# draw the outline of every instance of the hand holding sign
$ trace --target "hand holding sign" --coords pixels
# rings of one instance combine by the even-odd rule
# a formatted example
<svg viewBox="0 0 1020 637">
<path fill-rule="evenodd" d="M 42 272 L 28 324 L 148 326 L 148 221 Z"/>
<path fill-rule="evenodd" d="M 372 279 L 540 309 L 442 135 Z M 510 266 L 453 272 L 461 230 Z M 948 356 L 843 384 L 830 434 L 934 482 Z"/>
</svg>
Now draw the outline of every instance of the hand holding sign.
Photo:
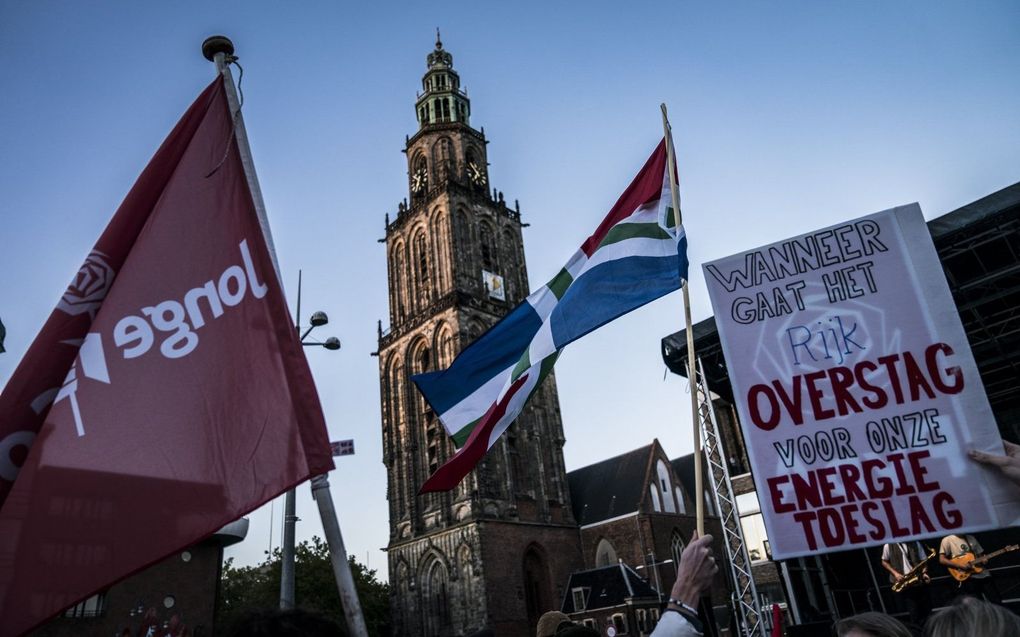
<svg viewBox="0 0 1020 637">
<path fill-rule="evenodd" d="M 924 537 L 1008 526 L 1020 522 L 1020 498 L 1014 488 L 964 458 L 969 448 L 973 459 L 995 467 L 1013 483 L 1020 485 L 1020 448 L 1009 444 L 1006 456 L 993 455 L 1001 440 L 965 333 L 920 208 L 913 203 L 705 264 L 705 274 L 774 558 L 781 559 Z"/>
<path fill-rule="evenodd" d="M 1006 452 L 1005 456 L 990 454 L 976 450 L 970 450 L 968 454 L 974 461 L 997 468 L 1002 476 L 1006 478 L 1019 487 L 1020 487 L 1020 446 L 1007 441 L 1003 441 L 1004 448 Z"/>
</svg>

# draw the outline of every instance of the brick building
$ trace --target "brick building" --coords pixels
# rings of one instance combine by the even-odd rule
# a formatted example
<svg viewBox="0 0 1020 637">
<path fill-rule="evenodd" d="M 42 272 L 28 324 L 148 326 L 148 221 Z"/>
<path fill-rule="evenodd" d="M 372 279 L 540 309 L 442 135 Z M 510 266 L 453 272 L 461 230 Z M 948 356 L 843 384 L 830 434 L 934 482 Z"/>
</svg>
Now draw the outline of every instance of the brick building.
<svg viewBox="0 0 1020 637">
<path fill-rule="evenodd" d="M 561 609 L 576 621 L 590 620 L 601 632 L 613 625 L 620 634 L 619 622 L 624 621 L 639 635 L 642 625 L 649 633 L 654 624 L 651 608 L 665 602 L 675 580 L 680 554 L 696 528 L 694 489 L 694 455 L 670 460 L 656 439 L 651 444 L 570 472 L 568 476 L 574 515 L 579 527 L 586 578 L 619 579 L 618 569 L 600 570 L 609 567 L 623 566 L 647 581 L 646 586 L 656 593 L 653 605 L 639 595 L 629 602 L 618 600 L 619 595 L 590 598 L 581 611 L 573 598 L 575 585 L 570 584 Z M 730 626 L 729 589 L 724 575 L 719 577 L 710 593 L 712 614 L 719 629 L 723 631 Z M 706 532 L 714 535 L 716 556 L 725 556 L 720 525 L 713 500 L 705 493 Z M 601 584 L 611 591 L 624 589 L 608 580 Z M 638 608 L 647 610 L 638 623 Z M 720 559 L 720 568 L 725 571 L 726 565 Z M 630 619 L 615 617 L 621 613 Z M 582 575 L 575 572 L 573 580 Z"/>
<path fill-rule="evenodd" d="M 629 566 L 622 562 L 577 572 L 571 575 L 562 609 L 573 621 L 597 630 L 602 633 L 613 627 L 617 634 L 641 636 L 650 634 L 657 622 L 661 612 L 662 602 L 660 593 Z"/>
<path fill-rule="evenodd" d="M 144 624 L 170 628 L 171 622 L 186 629 L 191 637 L 210 637 L 216 634 L 214 627 L 215 602 L 220 580 L 224 547 L 243 541 L 248 531 L 248 520 L 243 518 L 224 527 L 208 539 L 169 557 L 74 606 L 31 634 L 37 637 L 78 637 L 84 635 L 119 636 L 127 629 L 130 635 L 137 635 Z"/>
</svg>

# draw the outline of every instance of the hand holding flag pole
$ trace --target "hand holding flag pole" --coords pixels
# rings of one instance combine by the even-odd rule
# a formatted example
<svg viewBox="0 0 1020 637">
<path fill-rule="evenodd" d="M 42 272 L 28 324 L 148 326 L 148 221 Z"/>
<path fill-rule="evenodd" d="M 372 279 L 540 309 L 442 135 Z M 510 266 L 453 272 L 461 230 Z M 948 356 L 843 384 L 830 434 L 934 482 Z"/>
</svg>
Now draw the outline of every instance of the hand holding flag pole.
<svg viewBox="0 0 1020 637">
<path fill-rule="evenodd" d="M 682 285 L 688 355 L 687 360 L 693 422 L 693 439 L 695 462 L 695 482 L 696 520 L 698 536 L 704 536 L 704 503 L 702 454 L 696 379 L 694 347 L 688 283 L 685 279 Z M 668 120 L 666 104 L 662 102 L 661 109 L 666 147 L 672 206 L 676 216 L 677 226 L 682 228 L 682 220 L 675 157 L 670 124 Z"/>
</svg>

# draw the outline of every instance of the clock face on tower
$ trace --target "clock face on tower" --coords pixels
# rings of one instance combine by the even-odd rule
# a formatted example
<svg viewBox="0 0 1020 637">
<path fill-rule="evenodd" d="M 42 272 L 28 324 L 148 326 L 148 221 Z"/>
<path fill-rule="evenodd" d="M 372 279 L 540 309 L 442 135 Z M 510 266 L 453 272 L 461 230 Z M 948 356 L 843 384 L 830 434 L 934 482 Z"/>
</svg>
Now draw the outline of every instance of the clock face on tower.
<svg viewBox="0 0 1020 637">
<path fill-rule="evenodd" d="M 427 185 L 427 169 L 423 166 L 417 169 L 412 175 L 411 186 L 413 193 L 420 193 L 424 191 Z"/>
<path fill-rule="evenodd" d="M 486 182 L 485 174 L 482 170 L 474 161 L 468 163 L 468 176 L 475 185 L 484 186 Z"/>
</svg>

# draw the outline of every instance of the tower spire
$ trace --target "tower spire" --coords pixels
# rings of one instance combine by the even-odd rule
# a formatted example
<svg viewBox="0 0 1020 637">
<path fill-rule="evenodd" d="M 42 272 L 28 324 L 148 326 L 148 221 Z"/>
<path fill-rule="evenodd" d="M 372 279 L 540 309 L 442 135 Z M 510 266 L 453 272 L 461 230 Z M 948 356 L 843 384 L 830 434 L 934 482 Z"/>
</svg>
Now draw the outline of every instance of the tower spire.
<svg viewBox="0 0 1020 637">
<path fill-rule="evenodd" d="M 423 92 L 419 94 L 416 104 L 418 120 L 421 128 L 434 124 L 459 122 L 469 125 L 470 103 L 465 92 L 461 89 L 459 75 L 453 68 L 453 55 L 443 48 L 440 31 L 437 26 L 435 48 L 427 54 L 427 69 L 422 79 Z"/>
</svg>

